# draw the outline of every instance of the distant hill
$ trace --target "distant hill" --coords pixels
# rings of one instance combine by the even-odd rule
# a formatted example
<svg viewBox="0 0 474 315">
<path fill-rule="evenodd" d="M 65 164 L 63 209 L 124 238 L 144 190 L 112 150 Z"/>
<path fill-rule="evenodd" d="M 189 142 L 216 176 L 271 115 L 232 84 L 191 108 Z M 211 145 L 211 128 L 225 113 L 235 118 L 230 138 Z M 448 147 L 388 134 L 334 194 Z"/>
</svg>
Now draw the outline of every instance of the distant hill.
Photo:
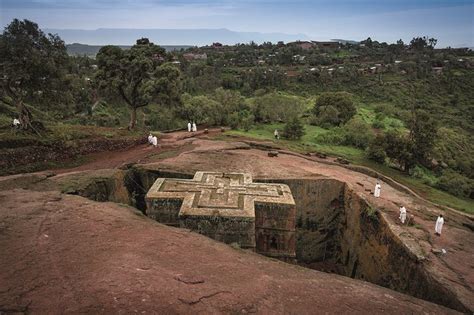
<svg viewBox="0 0 474 315">
<path fill-rule="evenodd" d="M 99 50 L 105 45 L 91 45 L 76 43 L 71 44 L 67 44 L 66 46 L 68 54 L 72 56 L 81 56 L 85 55 L 91 57 L 95 57 Z M 181 46 L 175 45 L 162 45 L 161 47 L 165 48 L 167 51 L 171 51 L 189 48 L 193 46 L 179 45 Z M 124 49 L 128 49 L 132 46 L 128 45 L 119 45 L 120 48 Z"/>
<path fill-rule="evenodd" d="M 354 45 L 359 44 L 359 41 L 352 40 L 338 39 L 331 39 L 331 41 L 333 41 L 337 42 L 341 44 L 350 44 Z"/>
<path fill-rule="evenodd" d="M 90 30 L 66 29 L 44 29 L 48 33 L 58 34 L 67 44 L 76 43 L 81 43 L 91 45 L 133 45 L 138 38 L 147 37 L 153 42 L 162 45 L 195 45 L 199 46 L 208 45 L 217 42 L 228 45 L 232 45 L 238 43 L 247 43 L 251 41 L 259 43 L 267 41 L 275 42 L 282 41 L 309 40 L 308 36 L 304 34 L 269 33 L 251 32 L 238 32 L 225 29 L 114 29 L 100 28 L 102 29 Z"/>
</svg>

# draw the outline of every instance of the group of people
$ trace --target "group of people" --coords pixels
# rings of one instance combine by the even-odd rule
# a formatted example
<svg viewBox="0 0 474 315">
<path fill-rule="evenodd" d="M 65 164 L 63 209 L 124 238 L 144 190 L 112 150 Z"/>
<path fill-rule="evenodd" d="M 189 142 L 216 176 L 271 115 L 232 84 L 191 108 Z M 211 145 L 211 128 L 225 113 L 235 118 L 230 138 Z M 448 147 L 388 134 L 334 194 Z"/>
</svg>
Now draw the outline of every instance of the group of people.
<svg viewBox="0 0 474 315">
<path fill-rule="evenodd" d="M 443 228 L 444 220 L 443 215 L 440 214 L 437 219 L 436 221 L 435 228 L 435 235 L 440 236 Z M 402 224 L 405 224 L 407 217 L 407 209 L 402 205 L 400 205 L 399 212 L 399 219 Z M 379 198 L 381 193 L 381 185 L 379 181 L 377 181 L 374 190 L 374 196 L 375 198 Z"/>
<path fill-rule="evenodd" d="M 157 137 L 152 135 L 151 132 L 148 137 L 148 142 L 149 144 L 155 146 L 153 147 L 157 147 L 158 143 Z"/>
<path fill-rule="evenodd" d="M 187 125 L 188 132 L 197 132 L 197 126 L 195 122 L 193 121 L 194 122 L 189 121 Z"/>
</svg>

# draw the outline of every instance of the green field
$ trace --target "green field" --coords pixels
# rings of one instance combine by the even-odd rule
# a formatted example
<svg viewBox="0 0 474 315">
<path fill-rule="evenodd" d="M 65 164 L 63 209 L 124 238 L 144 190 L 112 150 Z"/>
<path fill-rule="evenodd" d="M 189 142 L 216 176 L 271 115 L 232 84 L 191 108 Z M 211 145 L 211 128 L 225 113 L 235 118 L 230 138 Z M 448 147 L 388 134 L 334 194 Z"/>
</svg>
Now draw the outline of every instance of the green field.
<svg viewBox="0 0 474 315">
<path fill-rule="evenodd" d="M 355 148 L 351 146 L 339 146 L 323 144 L 319 143 L 314 139 L 318 136 L 330 131 L 316 126 L 305 125 L 305 129 L 306 133 L 301 140 L 291 141 L 282 139 L 278 141 L 279 145 L 301 153 L 312 152 L 318 152 L 330 155 L 344 158 L 355 164 L 369 167 L 385 175 L 390 177 L 415 191 L 420 195 L 428 200 L 441 205 L 447 206 L 470 213 L 474 213 L 474 202 L 466 198 L 460 198 L 434 188 L 424 183 L 422 179 L 409 176 L 399 171 L 384 165 L 378 164 L 367 159 L 363 150 Z M 226 132 L 227 135 L 247 137 L 262 140 L 275 141 L 273 133 L 275 129 L 282 131 L 284 124 L 264 124 L 256 126 L 247 132 L 240 130 L 233 130 Z"/>
</svg>

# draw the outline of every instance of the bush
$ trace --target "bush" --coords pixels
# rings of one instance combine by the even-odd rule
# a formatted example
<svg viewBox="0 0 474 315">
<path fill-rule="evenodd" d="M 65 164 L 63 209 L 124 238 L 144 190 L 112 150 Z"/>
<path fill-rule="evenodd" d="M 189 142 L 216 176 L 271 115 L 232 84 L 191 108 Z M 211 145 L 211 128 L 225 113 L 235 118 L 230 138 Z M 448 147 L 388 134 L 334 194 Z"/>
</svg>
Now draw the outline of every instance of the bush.
<svg viewBox="0 0 474 315">
<path fill-rule="evenodd" d="M 229 117 L 230 122 L 229 124 L 232 129 L 242 128 L 242 129 L 246 131 L 250 130 L 254 123 L 255 118 L 252 113 L 248 110 L 242 110 L 238 112 L 233 112 Z"/>
<path fill-rule="evenodd" d="M 270 93 L 262 96 L 258 96 L 253 99 L 250 107 L 257 122 L 276 122 L 284 120 L 288 120 L 294 117 L 300 116 L 304 111 L 304 104 L 300 98 L 293 96 L 289 96 L 276 93 Z"/>
<path fill-rule="evenodd" d="M 464 197 L 468 197 L 474 199 L 474 181 L 452 170 L 448 169 L 443 172 L 442 176 L 438 179 L 437 187 L 452 194 L 456 196 Z"/>
<path fill-rule="evenodd" d="M 363 149 L 367 148 L 370 142 L 374 136 L 371 130 L 369 125 L 362 120 L 361 119 L 353 118 L 343 127 L 345 134 L 345 144 L 354 146 Z"/>
<path fill-rule="evenodd" d="M 381 164 L 384 164 L 387 157 L 384 146 L 384 137 L 382 136 L 377 136 L 376 138 L 372 140 L 366 152 L 366 154 L 367 158 Z"/>
<path fill-rule="evenodd" d="M 325 144 L 336 145 L 340 145 L 344 144 L 346 140 L 346 136 L 344 131 L 341 127 L 336 127 L 331 129 L 326 132 L 319 134 L 315 137 L 315 141 L 319 143 Z"/>
<path fill-rule="evenodd" d="M 254 123 L 255 118 L 253 114 L 249 111 L 247 110 L 243 110 L 239 112 L 239 126 L 246 131 L 250 130 Z"/>
<path fill-rule="evenodd" d="M 372 126 L 374 128 L 378 129 L 382 129 L 384 128 L 384 124 L 383 121 L 379 120 L 377 120 L 377 119 L 373 121 Z"/>
<path fill-rule="evenodd" d="M 430 186 L 436 186 L 437 182 L 437 181 L 432 172 L 422 166 L 416 165 L 410 172 L 412 177 L 414 177 L 422 180 L 422 182 Z"/>
<path fill-rule="evenodd" d="M 468 132 L 459 128 L 454 129 L 443 127 L 438 130 L 438 131 L 433 153 L 434 158 L 441 163 L 446 163 L 451 168 L 470 178 L 474 178 L 474 141 Z"/>
<path fill-rule="evenodd" d="M 334 126 L 343 124 L 350 120 L 356 113 L 356 108 L 352 100 L 351 94 L 344 92 L 327 92 L 321 94 L 317 100 L 313 109 L 313 113 L 317 118 L 319 125 L 329 124 Z"/>
<path fill-rule="evenodd" d="M 327 129 L 340 124 L 339 115 L 339 111 L 333 106 L 326 106 L 323 111 L 322 109 L 318 114 L 318 115 L 314 117 L 311 121 L 313 124 L 318 125 L 322 127 Z"/>
<path fill-rule="evenodd" d="M 288 122 L 287 122 L 285 126 L 283 131 L 283 135 L 286 139 L 297 140 L 301 139 L 301 137 L 305 134 L 304 127 L 302 123 L 298 117 L 295 117 Z"/>
<path fill-rule="evenodd" d="M 239 114 L 238 112 L 234 112 L 230 115 L 229 116 L 229 125 L 231 128 L 232 129 L 237 129 L 239 126 Z"/>
</svg>

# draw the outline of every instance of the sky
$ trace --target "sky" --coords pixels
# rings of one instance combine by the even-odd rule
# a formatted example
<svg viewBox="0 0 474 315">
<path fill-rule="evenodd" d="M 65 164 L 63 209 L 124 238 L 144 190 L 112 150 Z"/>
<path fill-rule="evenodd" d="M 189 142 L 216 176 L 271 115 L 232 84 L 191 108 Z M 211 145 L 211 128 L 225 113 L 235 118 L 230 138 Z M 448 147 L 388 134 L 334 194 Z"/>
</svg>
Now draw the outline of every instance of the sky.
<svg viewBox="0 0 474 315">
<path fill-rule="evenodd" d="M 148 28 L 185 29 L 210 29 L 225 28 L 235 31 L 297 34 L 302 33 L 314 40 L 342 39 L 361 40 L 369 37 L 379 41 L 394 42 L 400 38 L 407 42 L 415 36 L 426 36 L 438 38 L 438 47 L 474 47 L 474 0 L 292 0 L 161 0 L 0 0 L 0 23 L 3 29 L 14 18 L 29 19 L 39 24 L 41 29 L 73 29 L 122 28 L 144 29 Z"/>
</svg>

